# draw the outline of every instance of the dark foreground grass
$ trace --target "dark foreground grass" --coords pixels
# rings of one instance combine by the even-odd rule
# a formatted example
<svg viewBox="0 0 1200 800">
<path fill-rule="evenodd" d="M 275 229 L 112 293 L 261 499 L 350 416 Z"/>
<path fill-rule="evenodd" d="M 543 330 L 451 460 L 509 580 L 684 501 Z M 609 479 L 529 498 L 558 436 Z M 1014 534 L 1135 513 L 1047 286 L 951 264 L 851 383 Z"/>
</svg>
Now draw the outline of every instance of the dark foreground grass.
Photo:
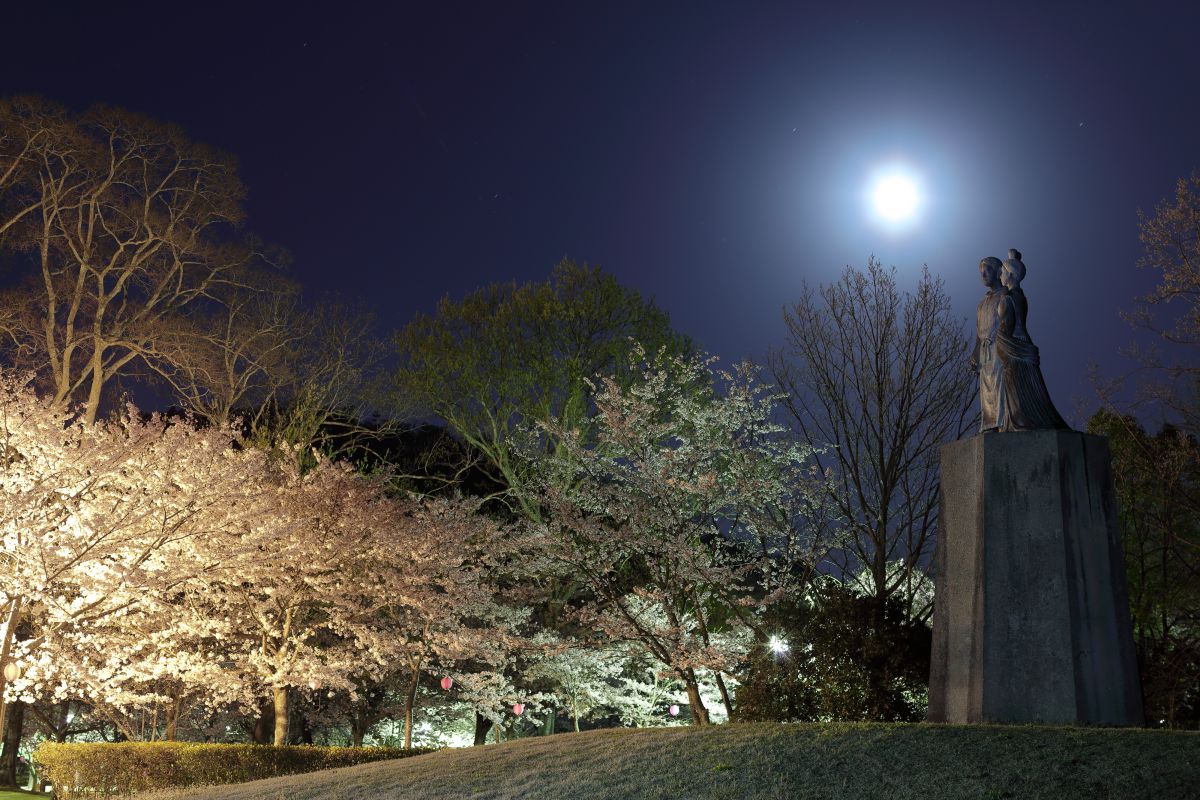
<svg viewBox="0 0 1200 800">
<path fill-rule="evenodd" d="M 525 739 L 499 745 L 444 751 L 412 758 L 242 784 L 153 795 L 174 800 L 456 800 L 474 798 L 497 800 L 634 799 L 812 800 L 830 798 L 862 800 L 1000 800 L 1136 799 L 1177 800 L 1200 798 L 1200 733 L 1124 729 L 860 724 L 804 725 L 748 724 L 697 729 L 605 730 Z"/>
</svg>

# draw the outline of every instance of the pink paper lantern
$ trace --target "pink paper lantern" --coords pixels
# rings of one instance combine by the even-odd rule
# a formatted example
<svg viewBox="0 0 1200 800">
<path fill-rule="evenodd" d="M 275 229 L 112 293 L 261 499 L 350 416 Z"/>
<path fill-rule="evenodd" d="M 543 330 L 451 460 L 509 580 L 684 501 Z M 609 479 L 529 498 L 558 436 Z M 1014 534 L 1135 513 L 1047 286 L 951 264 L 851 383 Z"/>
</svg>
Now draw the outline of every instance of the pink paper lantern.
<svg viewBox="0 0 1200 800">
<path fill-rule="evenodd" d="M 525 707 L 523 703 L 518 702 L 513 705 L 512 710 L 515 716 L 520 716 L 523 712 Z"/>
<path fill-rule="evenodd" d="M 453 681 L 451 677 L 447 676 L 442 678 L 440 682 L 441 688 L 445 691 L 449 691 L 453 685 Z"/>
<path fill-rule="evenodd" d="M 677 704 L 672 704 L 669 708 L 669 714 L 673 717 L 678 716 L 680 712 L 680 708 Z"/>
</svg>

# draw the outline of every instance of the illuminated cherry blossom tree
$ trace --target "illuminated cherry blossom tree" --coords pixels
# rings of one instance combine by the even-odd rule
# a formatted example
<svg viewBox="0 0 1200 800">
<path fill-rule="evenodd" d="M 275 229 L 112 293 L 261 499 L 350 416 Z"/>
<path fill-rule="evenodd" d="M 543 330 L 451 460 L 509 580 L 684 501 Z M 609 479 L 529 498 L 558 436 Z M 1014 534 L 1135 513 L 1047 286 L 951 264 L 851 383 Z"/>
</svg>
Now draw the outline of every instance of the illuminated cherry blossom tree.
<svg viewBox="0 0 1200 800">
<path fill-rule="evenodd" d="M 587 587 L 593 600 L 582 607 L 576 619 L 617 642 L 638 642 L 677 675 L 686 688 L 696 724 L 708 724 L 708 714 L 700 695 L 700 673 L 713 672 L 727 710 L 733 707 L 723 677 L 742 656 L 735 639 L 721 636 L 740 627 L 756 628 L 754 607 L 806 583 L 832 543 L 821 474 L 810 469 L 812 449 L 792 442 L 774 418 L 774 397 L 746 365 L 731 373 L 712 372 L 712 360 L 661 357 L 642 365 L 640 378 L 627 388 L 610 379 L 595 387 L 597 414 L 591 439 L 568 430 L 552 431 L 561 440 L 560 457 L 550 464 L 543 497 L 551 522 L 541 527 L 543 554 L 569 568 Z"/>
<path fill-rule="evenodd" d="M 139 417 L 133 409 L 110 421 L 85 426 L 74 412 L 38 400 L 25 383 L 7 374 L 0 376 L 0 456 L 5 464 L 0 480 L 0 597 L 5 611 L 0 660 L 9 659 L 17 623 L 24 620 L 34 635 L 17 643 L 14 654 L 25 672 L 18 687 L 23 696 L 49 695 L 62 700 L 84 672 L 94 676 L 107 655 L 97 635 L 149 614 L 154 607 L 174 609 L 192 584 L 214 568 L 214 554 L 262 516 L 252 475 L 263 470 L 261 453 L 231 447 L 237 436 L 219 429 L 197 430 L 185 421 Z M 102 706 L 117 699 L 100 691 L 88 700 Z M 138 651 L 133 650 L 114 670 L 128 670 Z M 137 640 L 142 649 L 154 650 L 153 639 Z"/>
<path fill-rule="evenodd" d="M 478 513 L 475 502 L 395 497 L 382 477 L 367 477 L 318 456 L 307 471 L 292 454 L 256 450 L 230 430 L 194 427 L 188 419 L 142 418 L 133 408 L 117 418 L 92 424 L 59 404 L 40 401 L 26 383 L 6 374 L 0 376 L 0 541 L 0 602 L 4 611 L 0 663 L 13 656 L 23 670 L 7 694 L 25 700 L 84 701 L 131 739 L 174 738 L 181 718 L 196 707 L 259 713 L 263 695 L 272 697 L 275 743 L 287 742 L 291 694 L 344 694 L 353 705 L 360 691 L 402 674 L 406 742 L 411 744 L 413 708 L 421 675 L 430 670 L 459 674 L 464 698 L 498 706 L 480 675 L 507 668 L 520 641 L 512 634 L 528 612 L 501 602 L 494 579 L 514 557 L 513 535 Z M 521 699 L 513 689 L 502 698 L 509 704 Z M 30 635 L 13 636 L 21 621 Z"/>
</svg>

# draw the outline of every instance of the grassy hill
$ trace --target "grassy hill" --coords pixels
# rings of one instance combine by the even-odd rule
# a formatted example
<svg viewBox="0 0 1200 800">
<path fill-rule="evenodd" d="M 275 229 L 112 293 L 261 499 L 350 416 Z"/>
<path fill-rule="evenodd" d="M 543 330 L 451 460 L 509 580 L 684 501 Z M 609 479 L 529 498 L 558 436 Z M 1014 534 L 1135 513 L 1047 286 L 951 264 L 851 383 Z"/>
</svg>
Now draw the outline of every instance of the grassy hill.
<svg viewBox="0 0 1200 800">
<path fill-rule="evenodd" d="M 802 800 L 822 798 L 950 800 L 1000 800 L 1138 798 L 1173 800 L 1200 798 L 1200 733 L 1124 729 L 858 724 L 806 725 L 752 724 L 695 729 L 607 730 L 524 739 L 499 745 L 444 751 L 417 757 L 244 784 L 155 795 L 174 800 L 375 800 L 487 798 L 493 800 L 530 800 L 666 798 L 749 800 Z"/>
</svg>

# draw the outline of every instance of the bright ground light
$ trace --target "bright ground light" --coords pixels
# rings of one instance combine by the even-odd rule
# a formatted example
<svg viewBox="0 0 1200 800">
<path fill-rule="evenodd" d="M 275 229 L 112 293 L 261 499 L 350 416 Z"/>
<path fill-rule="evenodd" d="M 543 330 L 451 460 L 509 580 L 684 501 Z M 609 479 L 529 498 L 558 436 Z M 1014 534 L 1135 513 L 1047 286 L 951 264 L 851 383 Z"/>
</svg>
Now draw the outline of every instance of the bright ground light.
<svg viewBox="0 0 1200 800">
<path fill-rule="evenodd" d="M 921 197 L 919 179 L 910 171 L 896 167 L 879 171 L 872 179 L 868 193 L 869 204 L 874 215 L 884 226 L 896 230 L 908 227 L 916 221 L 921 207 Z"/>
</svg>

